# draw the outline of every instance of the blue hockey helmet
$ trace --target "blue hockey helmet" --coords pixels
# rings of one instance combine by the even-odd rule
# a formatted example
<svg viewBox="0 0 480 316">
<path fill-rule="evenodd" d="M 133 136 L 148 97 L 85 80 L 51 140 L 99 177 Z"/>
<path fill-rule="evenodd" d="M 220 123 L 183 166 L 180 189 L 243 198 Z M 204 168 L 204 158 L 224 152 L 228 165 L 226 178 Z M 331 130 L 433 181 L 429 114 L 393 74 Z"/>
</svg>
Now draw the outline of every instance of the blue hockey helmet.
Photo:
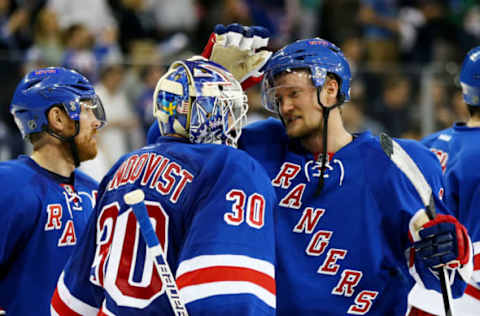
<svg viewBox="0 0 480 316">
<path fill-rule="evenodd" d="M 338 98 L 340 104 L 350 99 L 350 84 L 351 76 L 349 64 L 339 47 L 328 41 L 318 38 L 311 39 L 299 40 L 282 48 L 274 54 L 266 65 L 264 77 L 262 84 L 262 97 L 265 107 L 272 112 L 278 113 L 278 106 L 273 89 L 276 86 L 274 81 L 276 76 L 284 72 L 291 72 L 295 70 L 304 69 L 309 70 L 312 82 L 315 87 L 319 88 L 323 86 L 328 72 L 335 75 L 339 81 L 340 90 Z"/>
<path fill-rule="evenodd" d="M 477 46 L 469 51 L 464 59 L 460 74 L 460 83 L 462 88 L 464 101 L 469 105 L 476 106 L 480 106 L 480 46 Z"/>
<path fill-rule="evenodd" d="M 246 114 L 248 109 L 247 98 L 239 83 L 224 67 L 200 57 L 195 57 L 190 59 L 174 62 L 166 73 L 158 82 L 154 94 L 154 115 L 158 121 L 161 135 L 177 134 L 188 138 L 191 143 L 209 143 L 224 144 L 236 147 L 242 129 L 246 122 Z"/>
<path fill-rule="evenodd" d="M 41 69 L 34 70 L 27 74 L 18 85 L 14 93 L 10 107 L 10 111 L 14 117 L 15 121 L 21 132 L 24 138 L 30 134 L 48 130 L 47 110 L 56 105 L 62 106 L 71 119 L 78 122 L 80 118 L 81 106 L 87 106 L 91 108 L 97 119 L 104 125 L 106 121 L 104 109 L 100 100 L 97 96 L 92 85 L 87 78 L 75 71 L 61 67 L 50 67 Z M 91 99 L 92 103 L 88 105 L 83 101 Z"/>
</svg>

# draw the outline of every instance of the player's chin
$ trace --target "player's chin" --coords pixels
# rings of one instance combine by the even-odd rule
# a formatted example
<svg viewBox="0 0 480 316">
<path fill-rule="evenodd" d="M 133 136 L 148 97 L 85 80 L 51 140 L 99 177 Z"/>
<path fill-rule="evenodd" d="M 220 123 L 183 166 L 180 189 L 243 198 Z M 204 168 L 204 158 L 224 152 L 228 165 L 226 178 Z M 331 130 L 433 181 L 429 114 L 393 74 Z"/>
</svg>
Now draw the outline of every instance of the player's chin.
<svg viewBox="0 0 480 316">
<path fill-rule="evenodd" d="M 98 150 L 95 142 L 94 144 L 90 144 L 87 146 L 85 146 L 79 150 L 79 158 L 81 162 L 94 159 L 97 156 Z"/>
<path fill-rule="evenodd" d="M 294 121 L 286 126 L 286 132 L 289 138 L 295 138 L 302 137 L 302 129 L 300 125 L 299 127 L 297 123 L 296 125 Z"/>
<path fill-rule="evenodd" d="M 80 154 L 80 160 L 81 162 L 91 160 L 95 158 L 97 154 L 97 150 L 93 151 L 87 153 L 83 153 L 81 156 Z"/>
</svg>

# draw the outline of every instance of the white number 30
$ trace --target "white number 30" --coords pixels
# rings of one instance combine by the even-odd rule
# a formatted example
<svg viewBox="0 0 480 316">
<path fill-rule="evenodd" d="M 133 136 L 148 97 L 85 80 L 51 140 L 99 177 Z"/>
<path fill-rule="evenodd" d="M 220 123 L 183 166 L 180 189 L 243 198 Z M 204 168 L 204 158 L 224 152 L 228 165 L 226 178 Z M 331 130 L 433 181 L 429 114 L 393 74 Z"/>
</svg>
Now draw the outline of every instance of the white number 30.
<svg viewBox="0 0 480 316">
<path fill-rule="evenodd" d="M 229 201 L 234 201 L 231 211 L 224 214 L 224 218 L 225 222 L 231 225 L 238 226 L 246 220 L 247 224 L 252 227 L 258 229 L 262 228 L 264 226 L 265 200 L 263 196 L 257 193 L 247 196 L 242 190 L 234 189 L 227 193 L 226 198 Z"/>
</svg>

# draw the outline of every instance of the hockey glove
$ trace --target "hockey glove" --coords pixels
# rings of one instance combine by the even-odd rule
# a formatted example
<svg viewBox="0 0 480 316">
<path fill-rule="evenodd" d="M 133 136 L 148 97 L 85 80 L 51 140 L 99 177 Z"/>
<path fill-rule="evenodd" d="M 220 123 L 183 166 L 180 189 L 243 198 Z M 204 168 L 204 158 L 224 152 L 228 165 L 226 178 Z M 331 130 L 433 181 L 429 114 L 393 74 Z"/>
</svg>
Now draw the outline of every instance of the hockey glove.
<svg viewBox="0 0 480 316">
<path fill-rule="evenodd" d="M 214 32 L 211 34 L 208 42 L 202 53 L 202 56 L 223 66 L 233 74 L 235 78 L 241 83 L 244 90 L 260 82 L 263 77 L 263 73 L 262 69 L 273 53 L 269 51 L 259 49 L 266 48 L 271 33 L 265 28 L 256 26 L 252 27 L 246 27 L 239 24 L 232 24 L 225 26 L 220 24 L 215 27 Z"/>
<path fill-rule="evenodd" d="M 423 260 L 425 265 L 431 268 L 437 268 L 446 264 L 448 268 L 455 269 L 461 266 L 468 263 L 470 254 L 469 243 L 469 239 L 466 228 L 454 217 L 449 215 L 439 215 L 435 219 L 429 221 L 423 225 L 423 229 L 419 231 L 420 240 L 414 243 L 414 247 L 419 260 Z"/>
</svg>

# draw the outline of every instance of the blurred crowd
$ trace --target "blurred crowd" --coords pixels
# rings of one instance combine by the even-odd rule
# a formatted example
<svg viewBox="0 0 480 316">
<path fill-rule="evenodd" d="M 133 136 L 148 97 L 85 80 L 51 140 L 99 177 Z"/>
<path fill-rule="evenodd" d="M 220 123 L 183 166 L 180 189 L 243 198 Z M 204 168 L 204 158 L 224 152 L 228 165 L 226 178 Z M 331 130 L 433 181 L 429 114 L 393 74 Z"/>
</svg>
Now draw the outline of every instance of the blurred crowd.
<svg viewBox="0 0 480 316">
<path fill-rule="evenodd" d="M 108 167 L 123 154 L 145 144 L 145 134 L 152 121 L 151 99 L 157 80 L 171 61 L 201 52 L 214 26 L 236 22 L 247 25 L 262 25 L 272 32 L 270 47 L 274 51 L 294 39 L 318 36 L 333 42 L 341 47 L 349 61 L 353 74 L 351 101 L 343 106 L 343 115 L 348 129 L 352 132 L 369 129 L 376 133 L 384 131 L 393 136 L 419 139 L 427 133 L 450 126 L 453 122 L 466 118 L 457 78 L 461 60 L 469 49 L 480 44 L 480 4 L 475 0 L 218 0 L 0 0 L 0 161 L 12 158 L 29 150 L 24 146 L 8 108 L 16 84 L 25 73 L 35 68 L 58 65 L 76 69 L 92 80 L 107 112 L 108 125 L 99 132 L 99 156 L 84 167 L 100 177 Z M 251 122 L 271 115 L 262 108 L 259 87 L 248 90 Z"/>
</svg>

